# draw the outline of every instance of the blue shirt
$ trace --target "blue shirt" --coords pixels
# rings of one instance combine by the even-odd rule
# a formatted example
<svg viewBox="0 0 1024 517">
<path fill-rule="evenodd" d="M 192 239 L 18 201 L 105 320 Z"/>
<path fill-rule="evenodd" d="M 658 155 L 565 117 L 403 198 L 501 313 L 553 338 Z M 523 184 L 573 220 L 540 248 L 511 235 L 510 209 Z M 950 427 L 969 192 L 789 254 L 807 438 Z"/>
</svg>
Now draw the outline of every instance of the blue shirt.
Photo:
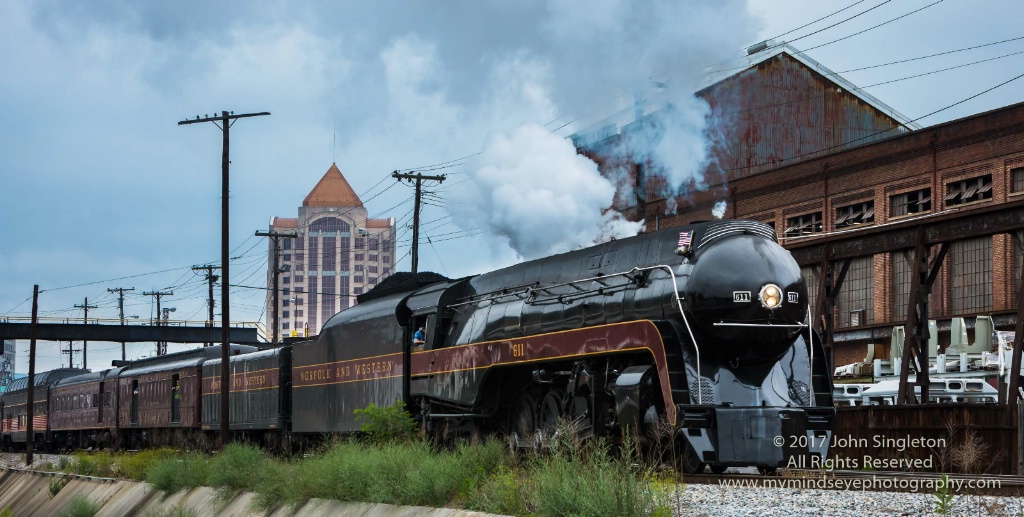
<svg viewBox="0 0 1024 517">
<path fill-rule="evenodd" d="M 419 329 L 414 333 L 413 337 L 413 341 L 424 341 L 425 337 L 424 333 L 422 329 Z"/>
</svg>

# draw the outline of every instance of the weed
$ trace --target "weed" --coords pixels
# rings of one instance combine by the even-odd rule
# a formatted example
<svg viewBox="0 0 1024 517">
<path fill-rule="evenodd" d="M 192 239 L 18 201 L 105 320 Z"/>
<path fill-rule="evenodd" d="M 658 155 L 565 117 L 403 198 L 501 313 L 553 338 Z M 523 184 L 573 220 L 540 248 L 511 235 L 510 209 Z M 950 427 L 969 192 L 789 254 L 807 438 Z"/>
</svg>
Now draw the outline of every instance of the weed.
<svg viewBox="0 0 1024 517">
<path fill-rule="evenodd" d="M 0 517 L 14 517 L 13 511 L 12 510 L 10 506 L 7 506 L 0 510 Z"/>
<path fill-rule="evenodd" d="M 469 494 L 465 503 L 467 509 L 495 514 L 510 515 L 525 515 L 529 513 L 526 496 L 530 489 L 529 479 L 524 471 L 516 469 L 501 468 Z"/>
<path fill-rule="evenodd" d="M 955 496 L 953 491 L 950 488 L 947 474 L 943 474 L 940 481 L 934 493 L 935 511 L 940 514 L 948 514 L 952 507 L 953 501 Z"/>
<path fill-rule="evenodd" d="M 379 407 L 372 403 L 364 409 L 355 409 L 356 420 L 362 424 L 360 430 L 372 441 L 382 443 L 411 439 L 416 431 L 416 423 L 409 413 L 405 409 L 405 404 L 399 400 L 390 406 Z"/>
<path fill-rule="evenodd" d="M 49 485 L 49 492 L 51 495 L 51 497 L 56 496 L 63 487 L 67 485 L 70 481 L 70 476 L 55 476 L 50 478 Z"/>
<path fill-rule="evenodd" d="M 249 444 L 232 443 L 227 446 L 223 452 L 212 458 L 210 464 L 209 475 L 207 480 L 210 486 L 221 487 L 236 491 L 251 487 L 259 482 L 257 478 L 267 462 L 267 458 L 261 450 Z"/>
<path fill-rule="evenodd" d="M 80 475 L 102 477 L 116 477 L 114 460 L 114 456 L 108 452 L 88 453 L 80 452 L 74 454 L 67 467 L 61 468 L 62 471 L 69 471 Z"/>
<path fill-rule="evenodd" d="M 64 472 L 66 472 L 70 470 L 72 462 L 71 458 L 64 456 L 59 456 L 57 463 L 57 470 Z"/>
<path fill-rule="evenodd" d="M 169 493 L 173 493 L 185 489 L 189 489 L 199 486 L 203 486 L 207 483 L 209 468 L 209 463 L 205 458 L 194 454 L 187 454 L 158 461 L 147 470 L 146 481 L 156 489 Z"/>
<path fill-rule="evenodd" d="M 125 478 L 137 481 L 147 481 L 147 471 L 154 465 L 162 461 L 173 457 L 177 454 L 174 449 L 166 448 L 159 448 L 139 451 L 134 453 L 127 453 L 119 455 L 116 461 L 116 473 Z"/>
<path fill-rule="evenodd" d="M 607 445 L 599 441 L 593 441 L 587 447 L 571 455 L 555 450 L 551 456 L 540 459 L 531 474 L 532 480 L 530 498 L 535 506 L 534 511 L 537 515 L 560 515 L 599 516 L 608 515 L 631 516 L 648 515 L 658 507 L 657 496 L 645 479 L 643 473 L 633 468 L 632 463 L 628 458 L 615 459 L 611 456 Z"/>
<path fill-rule="evenodd" d="M 62 512 L 58 514 L 58 517 L 92 517 L 101 509 L 99 504 L 91 501 L 85 496 L 80 495 L 72 498 L 67 507 Z"/>
<path fill-rule="evenodd" d="M 989 451 L 990 447 L 976 432 L 968 428 L 959 446 L 953 449 L 952 454 L 952 463 L 966 473 L 973 474 L 978 474 L 985 470 L 985 466 L 989 464 Z"/>
</svg>

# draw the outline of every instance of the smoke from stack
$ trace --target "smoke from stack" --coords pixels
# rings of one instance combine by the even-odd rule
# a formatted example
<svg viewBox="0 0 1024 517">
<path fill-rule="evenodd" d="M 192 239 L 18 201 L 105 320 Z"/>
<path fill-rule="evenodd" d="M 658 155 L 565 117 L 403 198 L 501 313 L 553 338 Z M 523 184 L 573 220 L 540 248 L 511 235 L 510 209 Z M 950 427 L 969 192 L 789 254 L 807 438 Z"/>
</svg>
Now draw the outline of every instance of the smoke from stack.
<svg viewBox="0 0 1024 517">
<path fill-rule="evenodd" d="M 629 222 L 612 208 L 613 199 L 664 198 L 669 213 L 676 213 L 677 197 L 708 188 L 703 174 L 708 164 L 709 139 L 705 128 L 709 107 L 694 94 L 705 81 L 704 67 L 735 57 L 735 50 L 754 38 L 755 24 L 742 1 L 704 2 L 604 0 L 581 9 L 576 1 L 549 0 L 546 4 L 548 17 L 543 23 L 547 46 L 541 54 L 519 54 L 516 58 L 541 60 L 552 74 L 528 88 L 530 103 L 551 106 L 562 119 L 550 126 L 524 125 L 515 130 L 489 135 L 482 151 L 466 169 L 468 179 L 452 187 L 454 203 L 449 209 L 464 229 L 476 228 L 506 244 L 517 256 L 528 259 L 635 234 L 643 228 L 642 222 Z M 601 140 L 610 122 L 617 132 L 630 125 L 616 146 L 591 150 L 607 160 L 603 178 L 594 162 L 580 155 L 566 136 L 598 134 L 591 143 Z M 630 175 L 633 164 L 642 164 L 646 176 L 665 178 L 637 189 Z M 720 201 L 714 208 L 715 217 L 724 217 L 727 203 Z"/>
</svg>

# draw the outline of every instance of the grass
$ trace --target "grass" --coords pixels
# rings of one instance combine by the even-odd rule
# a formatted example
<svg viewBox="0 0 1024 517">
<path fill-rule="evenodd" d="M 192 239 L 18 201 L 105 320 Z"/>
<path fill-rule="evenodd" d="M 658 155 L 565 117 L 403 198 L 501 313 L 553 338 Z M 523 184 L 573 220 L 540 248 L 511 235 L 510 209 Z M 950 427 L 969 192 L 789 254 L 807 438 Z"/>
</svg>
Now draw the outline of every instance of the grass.
<svg viewBox="0 0 1024 517">
<path fill-rule="evenodd" d="M 614 450 L 601 441 L 552 440 L 552 450 L 547 454 L 523 456 L 496 438 L 441 448 L 414 434 L 402 419 L 409 416 L 386 408 L 370 408 L 361 414 L 365 418 L 363 439 L 334 440 L 306 458 L 274 459 L 255 446 L 234 443 L 215 455 L 160 449 L 131 453 L 79 453 L 61 465 L 63 471 L 89 475 L 143 479 L 158 490 L 170 493 L 202 486 L 218 488 L 219 497 L 229 500 L 242 491 L 254 492 L 253 509 L 267 514 L 282 506 L 297 508 L 311 499 L 323 499 L 416 506 L 461 508 L 499 514 L 550 516 L 640 516 L 664 514 L 669 498 L 666 480 L 657 478 L 630 454 L 630 445 Z M 173 508 L 152 517 L 174 517 L 194 515 L 184 508 Z M 672 483 L 676 496 L 680 485 Z M 569 431 L 560 436 L 574 436 Z"/>
<path fill-rule="evenodd" d="M 509 446 L 496 438 L 449 447 L 438 447 L 424 440 L 407 437 L 394 442 L 337 440 L 305 458 L 275 459 L 255 446 L 237 443 L 214 455 L 160 449 L 131 453 L 77 453 L 63 466 L 65 472 L 104 477 L 142 478 L 156 489 L 170 493 L 202 486 L 217 487 L 222 497 L 230 499 L 242 490 L 255 492 L 254 509 L 266 513 L 283 505 L 296 508 L 313 498 L 417 506 L 462 508 L 499 514 L 548 516 L 565 515 L 591 516 L 604 515 L 637 516 L 655 514 L 664 504 L 665 496 L 650 472 L 628 457 L 619 457 L 602 442 L 557 443 L 549 454 L 523 456 L 509 451 Z M 154 517 L 175 517 L 192 515 L 187 508 L 170 508 Z M 76 507 L 74 515 L 91 515 Z"/>
<path fill-rule="evenodd" d="M 91 501 L 84 496 L 79 495 L 71 499 L 70 503 L 61 513 L 57 514 L 60 517 L 92 517 L 100 510 L 100 505 Z"/>
</svg>

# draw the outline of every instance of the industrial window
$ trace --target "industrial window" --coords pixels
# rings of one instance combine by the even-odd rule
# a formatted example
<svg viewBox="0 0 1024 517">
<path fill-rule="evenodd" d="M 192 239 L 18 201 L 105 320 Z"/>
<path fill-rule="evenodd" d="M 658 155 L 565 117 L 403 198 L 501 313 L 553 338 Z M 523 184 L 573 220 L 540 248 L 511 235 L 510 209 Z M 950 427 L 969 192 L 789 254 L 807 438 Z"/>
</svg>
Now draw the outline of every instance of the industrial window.
<svg viewBox="0 0 1024 517">
<path fill-rule="evenodd" d="M 354 248 L 360 250 L 365 248 L 365 243 L 366 239 L 363 237 L 356 237 L 354 240 Z"/>
<path fill-rule="evenodd" d="M 354 266 L 354 271 L 359 272 L 360 272 L 364 270 L 364 266 L 360 264 L 358 264 Z"/>
<path fill-rule="evenodd" d="M 807 290 L 807 301 L 809 310 L 813 312 L 815 307 L 817 294 L 819 289 L 818 282 L 818 266 L 805 266 L 801 268 L 801 275 Z M 814 318 L 818 318 L 818 316 L 814 316 Z"/>
<path fill-rule="evenodd" d="M 365 254 L 360 253 L 356 253 L 355 255 L 354 253 L 354 260 L 359 261 L 365 260 Z"/>
<path fill-rule="evenodd" d="M 370 254 L 372 255 L 369 255 L 369 261 L 378 261 L 378 255 L 374 254 Z"/>
<path fill-rule="evenodd" d="M 846 272 L 846 277 L 836 299 L 836 311 L 840 313 L 836 319 L 836 327 L 854 327 L 870 324 L 874 319 L 874 312 L 873 305 L 874 298 L 872 286 L 874 279 L 874 260 L 870 257 L 861 257 L 850 260 L 850 267 Z"/>
<path fill-rule="evenodd" d="M 360 283 L 364 281 L 363 276 L 355 276 L 354 278 L 354 282 Z"/>
<path fill-rule="evenodd" d="M 304 301 L 302 298 L 296 298 L 295 301 L 295 305 L 303 305 Z"/>
<path fill-rule="evenodd" d="M 912 282 L 913 262 L 913 251 L 898 251 L 891 254 L 892 269 L 893 295 L 892 315 L 894 321 L 906 320 Z"/>
<path fill-rule="evenodd" d="M 291 278 L 287 276 L 283 277 L 282 278 L 282 282 L 285 284 L 290 284 Z"/>
<path fill-rule="evenodd" d="M 298 317 L 303 317 L 304 315 L 303 310 L 295 310 L 295 316 Z"/>
<path fill-rule="evenodd" d="M 282 329 L 289 329 L 289 323 L 287 322 L 283 322 L 282 325 Z"/>
<path fill-rule="evenodd" d="M 369 273 L 377 273 L 378 271 L 378 267 L 374 265 L 370 265 L 372 266 L 368 266 L 367 269 Z"/>
<path fill-rule="evenodd" d="M 890 197 L 891 205 L 890 216 L 894 217 L 899 216 L 922 212 L 927 212 L 931 210 L 931 197 L 930 188 L 927 188 L 919 190 L 895 195 Z"/>
<path fill-rule="evenodd" d="M 987 200 L 992 198 L 992 175 L 985 175 L 980 177 L 947 183 L 946 187 L 945 206 L 949 207 L 978 201 Z"/>
<path fill-rule="evenodd" d="M 290 288 L 284 288 L 283 291 L 283 295 L 288 296 L 290 293 Z"/>
<path fill-rule="evenodd" d="M 844 228 L 866 224 L 874 224 L 874 200 L 836 208 L 836 219 L 834 225 L 836 229 Z"/>
<path fill-rule="evenodd" d="M 982 237 L 952 242 L 950 249 L 950 296 L 953 315 L 959 315 L 990 310 L 992 306 L 992 237 Z"/>
<path fill-rule="evenodd" d="M 300 262 L 304 261 L 304 257 L 305 253 L 301 252 L 296 252 L 295 255 L 295 260 Z M 301 268 L 301 266 L 298 267 Z"/>
<path fill-rule="evenodd" d="M 787 228 L 785 232 L 785 237 L 793 237 L 803 235 L 822 233 L 822 212 L 811 213 L 787 219 Z"/>
<path fill-rule="evenodd" d="M 1012 306 L 1016 307 L 1018 303 L 1018 295 L 1020 287 L 1022 267 L 1024 263 L 1024 232 L 1017 232 L 1011 235 L 1013 242 L 1013 280 L 1013 289 L 1011 293 Z"/>
<path fill-rule="evenodd" d="M 284 299 L 283 302 L 283 307 L 288 307 L 290 303 L 290 300 L 288 299 Z"/>
<path fill-rule="evenodd" d="M 359 295 L 363 294 L 363 288 L 361 287 L 355 287 L 353 292 L 355 293 L 353 294 Z"/>
<path fill-rule="evenodd" d="M 388 255 L 383 255 L 382 261 L 386 263 L 390 263 L 390 256 Z"/>
<path fill-rule="evenodd" d="M 286 261 L 291 261 L 291 255 L 290 253 L 286 253 L 284 254 L 283 255 L 283 260 Z"/>
<path fill-rule="evenodd" d="M 282 311 L 282 316 L 283 318 L 287 318 L 290 316 L 290 312 L 288 311 Z"/>
<path fill-rule="evenodd" d="M 1011 169 L 1011 193 L 1019 193 L 1024 192 L 1024 167 L 1019 167 L 1017 168 Z"/>
</svg>

